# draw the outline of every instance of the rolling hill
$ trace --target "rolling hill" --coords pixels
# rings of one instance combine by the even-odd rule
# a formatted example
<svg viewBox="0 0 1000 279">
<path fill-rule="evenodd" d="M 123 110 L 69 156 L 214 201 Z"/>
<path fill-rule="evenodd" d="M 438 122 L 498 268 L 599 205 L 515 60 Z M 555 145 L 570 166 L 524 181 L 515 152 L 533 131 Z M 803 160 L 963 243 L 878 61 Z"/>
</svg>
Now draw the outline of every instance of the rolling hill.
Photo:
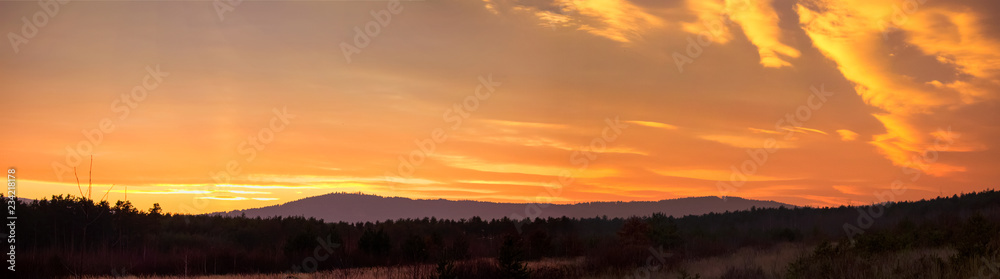
<svg viewBox="0 0 1000 279">
<path fill-rule="evenodd" d="M 559 217 L 584 218 L 604 216 L 611 218 L 617 217 L 646 216 L 659 212 L 677 217 L 710 213 L 743 210 L 753 207 L 762 208 L 775 208 L 783 206 L 791 208 L 796 206 L 770 201 L 764 201 L 730 197 L 724 200 L 718 197 L 697 197 L 652 201 L 614 202 L 593 202 L 573 204 L 547 204 L 501 203 L 463 200 L 458 201 L 441 199 L 433 200 L 403 198 L 351 193 L 333 193 L 302 199 L 274 206 L 214 213 L 215 215 L 256 217 L 293 216 L 313 217 L 328 222 L 356 222 L 394 220 L 402 218 L 417 219 L 427 217 L 456 220 L 467 219 L 476 216 L 486 220 L 507 217 L 514 219 L 526 217 Z"/>
</svg>

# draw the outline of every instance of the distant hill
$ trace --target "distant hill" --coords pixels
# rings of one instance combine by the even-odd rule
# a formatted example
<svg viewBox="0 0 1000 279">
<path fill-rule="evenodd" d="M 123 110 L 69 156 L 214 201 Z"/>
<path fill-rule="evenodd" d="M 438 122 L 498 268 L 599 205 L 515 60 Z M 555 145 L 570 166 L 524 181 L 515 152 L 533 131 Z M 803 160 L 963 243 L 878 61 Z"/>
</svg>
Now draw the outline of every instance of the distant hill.
<svg viewBox="0 0 1000 279">
<path fill-rule="evenodd" d="M 677 217 L 689 215 L 699 215 L 714 212 L 720 213 L 728 211 L 746 210 L 752 207 L 763 208 L 794 207 L 796 206 L 770 201 L 764 201 L 730 197 L 724 200 L 718 197 L 696 197 L 654 201 L 614 202 L 593 202 L 573 204 L 549 204 L 543 208 L 538 205 L 519 203 L 501 203 L 461 200 L 457 201 L 440 199 L 436 200 L 415 199 L 350 193 L 332 193 L 303 199 L 275 206 L 216 213 L 212 215 L 256 217 L 291 216 L 313 217 L 328 222 L 356 222 L 394 220 L 402 218 L 418 219 L 428 217 L 457 220 L 470 218 L 476 216 L 486 220 L 510 217 L 514 214 L 524 217 L 557 217 L 586 218 L 604 216 L 611 218 L 617 217 L 646 216 L 659 212 Z M 539 207 L 541 212 L 535 213 Z"/>
<path fill-rule="evenodd" d="M 16 197 L 19 202 L 27 204 L 28 203 L 33 203 L 37 201 L 33 199 L 20 197 Z M 0 195 L 0 199 L 2 199 L 5 203 L 9 197 L 5 195 Z"/>
</svg>

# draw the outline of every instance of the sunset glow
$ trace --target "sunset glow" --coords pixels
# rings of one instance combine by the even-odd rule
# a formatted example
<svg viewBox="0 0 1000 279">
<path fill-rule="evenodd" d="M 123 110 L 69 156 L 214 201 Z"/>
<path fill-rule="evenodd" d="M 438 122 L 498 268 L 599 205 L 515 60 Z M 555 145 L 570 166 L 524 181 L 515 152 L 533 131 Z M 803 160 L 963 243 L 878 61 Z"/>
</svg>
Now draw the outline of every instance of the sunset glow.
<svg viewBox="0 0 1000 279">
<path fill-rule="evenodd" d="M 996 1 L 816 0 L 779 1 L 731 0 L 646 1 L 628 0 L 431 0 L 423 1 L 246 1 L 221 12 L 211 1 L 75 2 L 62 5 L 43 24 L 31 23 L 33 14 L 46 11 L 34 1 L 0 1 L 0 29 L 8 39 L 0 52 L 0 86 L 5 107 L 0 114 L 5 133 L 0 142 L 0 162 L 18 171 L 18 197 L 37 199 L 63 194 L 81 195 L 92 180 L 92 199 L 128 200 L 145 210 L 157 202 L 169 213 L 203 213 L 260 207 L 333 192 L 352 192 L 426 199 L 454 199 L 525 203 L 532 202 L 645 201 L 697 196 L 734 196 L 807 206 L 831 206 L 879 203 L 898 180 L 894 200 L 916 200 L 996 188 L 1000 170 L 1000 6 Z"/>
</svg>

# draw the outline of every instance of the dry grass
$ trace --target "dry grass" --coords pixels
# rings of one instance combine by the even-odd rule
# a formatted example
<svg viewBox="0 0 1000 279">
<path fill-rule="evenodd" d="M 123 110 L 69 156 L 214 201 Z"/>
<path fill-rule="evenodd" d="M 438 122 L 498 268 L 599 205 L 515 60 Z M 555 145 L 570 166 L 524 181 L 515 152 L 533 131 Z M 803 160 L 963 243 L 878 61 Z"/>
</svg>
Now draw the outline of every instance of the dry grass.
<svg viewBox="0 0 1000 279">
<path fill-rule="evenodd" d="M 682 261 L 679 265 L 669 269 L 660 268 L 650 273 L 648 278 L 657 279 L 680 279 L 678 270 L 683 270 L 692 275 L 698 275 L 703 279 L 721 278 L 732 269 L 762 269 L 766 278 L 785 278 L 788 265 L 803 256 L 812 253 L 814 246 L 795 243 L 781 243 L 766 249 L 752 248 L 742 248 L 730 254 Z M 191 278 L 219 279 L 228 278 L 251 279 L 291 278 L 306 279 L 321 279 L 332 278 L 355 279 L 383 278 L 392 279 L 415 279 L 432 278 L 436 273 L 436 265 L 432 264 L 383 267 L 353 268 L 302 274 L 269 274 L 223 275 L 190 277 L 180 276 L 166 276 L 84 277 L 98 279 L 117 278 L 136 278 L 174 279 Z M 902 251 L 893 258 L 898 262 L 913 262 L 923 257 L 948 258 L 955 254 L 955 249 L 937 248 L 939 249 L 921 249 Z M 583 256 L 572 259 L 546 259 L 527 262 L 528 267 L 533 270 L 545 268 L 581 268 L 585 263 Z M 633 278 L 635 269 L 626 270 L 608 270 L 598 275 L 578 277 L 592 279 Z M 463 261 L 455 264 L 475 266 L 495 264 L 495 259 L 482 258 Z"/>
<path fill-rule="evenodd" d="M 83 277 L 94 279 L 110 279 L 114 278 L 131 279 L 143 279 L 147 278 L 158 279 L 187 279 L 192 278 L 215 279 L 235 278 L 244 279 L 262 279 L 285 278 L 312 279 L 340 278 L 347 279 L 372 279 L 376 278 L 395 279 L 418 279 L 430 278 L 437 274 L 435 263 L 418 265 L 380 267 L 351 268 L 311 273 L 289 274 L 256 274 L 236 275 L 190 276 L 129 276 L 115 277 L 111 276 Z M 584 261 L 583 256 L 573 259 L 545 259 L 537 261 L 531 261 L 526 263 L 529 269 L 550 268 L 557 268 L 572 265 L 581 265 Z M 461 261 L 459 264 L 474 266 L 478 264 L 495 264 L 495 259 L 484 258 Z"/>
<path fill-rule="evenodd" d="M 779 278 L 784 276 L 787 265 L 804 255 L 811 253 L 814 247 L 796 243 L 780 243 L 767 249 L 751 248 L 743 248 L 738 250 L 732 254 L 686 261 L 681 264 L 681 269 L 686 270 L 692 274 L 699 274 L 703 278 L 719 278 L 731 268 L 754 268 L 759 267 L 763 269 L 764 273 Z"/>
</svg>

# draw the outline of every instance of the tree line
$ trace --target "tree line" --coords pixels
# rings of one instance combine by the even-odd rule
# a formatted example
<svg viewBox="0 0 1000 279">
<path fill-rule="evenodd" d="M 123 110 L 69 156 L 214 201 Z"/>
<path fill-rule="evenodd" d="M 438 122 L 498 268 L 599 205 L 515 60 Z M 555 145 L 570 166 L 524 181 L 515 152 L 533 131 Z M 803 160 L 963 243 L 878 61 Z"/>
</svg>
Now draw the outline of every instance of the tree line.
<svg viewBox="0 0 1000 279">
<path fill-rule="evenodd" d="M 984 257 L 996 258 L 1000 245 L 1000 192 L 986 191 L 911 202 L 897 202 L 865 206 L 770 208 L 674 217 L 662 213 L 626 218 L 596 216 L 591 218 L 481 219 L 442 220 L 434 217 L 349 223 L 298 217 L 249 218 L 163 213 L 158 204 L 146 210 L 137 209 L 128 201 L 109 202 L 59 195 L 29 203 L 18 203 L 18 246 L 19 272 L 40 276 L 130 275 L 189 275 L 306 272 L 357 267 L 436 264 L 441 277 L 520 278 L 569 277 L 592 271 L 633 268 L 645 264 L 652 251 L 663 251 L 670 256 L 660 260 L 667 266 L 685 259 L 716 256 L 747 247 L 765 248 L 785 241 L 818 244 L 816 253 L 790 266 L 790 273 L 804 278 L 827 271 L 822 265 L 853 257 L 921 247 L 950 247 L 959 251 L 956 259 L 971 262 Z M 549 258 L 582 259 L 583 263 L 572 270 L 528 270 L 524 262 Z M 478 259 L 492 260 L 474 269 L 461 263 Z"/>
</svg>

